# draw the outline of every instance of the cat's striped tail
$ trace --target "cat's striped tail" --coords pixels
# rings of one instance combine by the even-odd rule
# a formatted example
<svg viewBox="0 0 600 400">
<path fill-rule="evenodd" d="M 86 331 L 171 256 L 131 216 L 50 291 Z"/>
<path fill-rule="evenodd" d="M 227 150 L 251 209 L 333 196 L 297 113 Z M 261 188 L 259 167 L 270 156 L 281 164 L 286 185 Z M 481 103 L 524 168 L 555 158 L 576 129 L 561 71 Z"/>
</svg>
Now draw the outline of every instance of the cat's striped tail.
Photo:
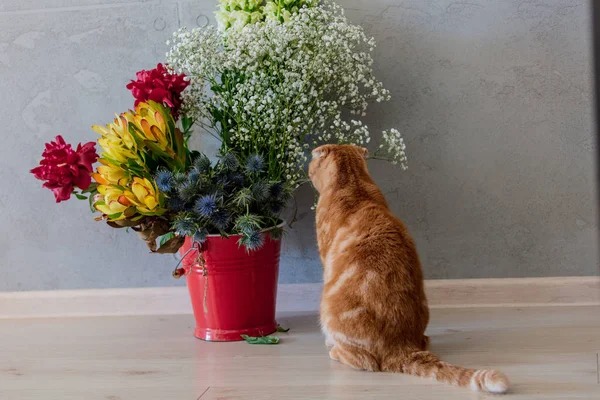
<svg viewBox="0 0 600 400">
<path fill-rule="evenodd" d="M 466 387 L 476 391 L 484 391 L 492 393 L 505 393 L 508 389 L 509 384 L 506 376 L 501 372 L 489 369 L 482 369 L 478 370 L 465 368 L 449 364 L 440 360 L 437 356 L 427 351 L 418 351 L 410 355 L 402 365 L 391 365 L 387 368 L 383 366 L 382 370 L 392 372 L 400 372 L 413 375 L 432 378 L 438 381 L 462 387 Z"/>
</svg>

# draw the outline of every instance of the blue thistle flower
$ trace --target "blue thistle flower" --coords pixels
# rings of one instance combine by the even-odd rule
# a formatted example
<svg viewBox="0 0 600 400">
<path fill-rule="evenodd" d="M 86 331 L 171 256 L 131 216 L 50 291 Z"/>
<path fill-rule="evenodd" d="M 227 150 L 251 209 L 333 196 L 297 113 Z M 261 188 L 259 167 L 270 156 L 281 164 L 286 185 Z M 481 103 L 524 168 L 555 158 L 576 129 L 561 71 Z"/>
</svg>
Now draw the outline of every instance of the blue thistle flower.
<svg viewBox="0 0 600 400">
<path fill-rule="evenodd" d="M 280 199 L 284 193 L 284 187 L 282 183 L 280 182 L 276 182 L 271 185 L 270 190 L 270 195 L 275 199 Z"/>
<path fill-rule="evenodd" d="M 239 207 L 245 208 L 251 204 L 254 201 L 252 193 L 250 189 L 248 188 L 242 188 L 241 190 L 237 191 L 238 192 L 234 195 L 233 202 L 233 203 Z"/>
<path fill-rule="evenodd" d="M 255 154 L 250 156 L 247 160 L 246 167 L 247 171 L 251 173 L 258 173 L 262 171 L 264 167 L 264 159 L 261 155 L 257 154 Z"/>
<path fill-rule="evenodd" d="M 187 175 L 184 173 L 179 172 L 173 175 L 173 180 L 172 184 L 174 189 L 177 190 L 179 186 L 186 182 L 187 178 Z"/>
<path fill-rule="evenodd" d="M 209 158 L 204 154 L 202 154 L 196 158 L 193 162 L 193 166 L 195 170 L 199 172 L 201 174 L 205 174 L 209 172 L 211 168 L 211 162 Z"/>
<path fill-rule="evenodd" d="M 221 230 L 225 230 L 228 226 L 230 222 L 230 214 L 223 210 L 218 210 L 211 215 L 210 220 L 212 224 L 216 227 Z"/>
<path fill-rule="evenodd" d="M 173 227 L 178 235 L 185 236 L 193 236 L 197 230 L 196 224 L 190 219 L 185 217 L 176 219 L 173 223 Z"/>
<path fill-rule="evenodd" d="M 215 179 L 218 185 L 227 186 L 229 182 L 227 173 L 221 172 L 215 176 Z"/>
<path fill-rule="evenodd" d="M 207 232 L 206 228 L 200 228 L 194 235 L 193 237 L 195 242 L 202 243 L 206 240 L 208 235 L 208 230 Z"/>
<path fill-rule="evenodd" d="M 180 198 L 186 202 L 192 201 L 197 194 L 198 190 L 196 183 L 188 180 L 182 184 L 178 187 L 178 194 Z"/>
<path fill-rule="evenodd" d="M 244 245 L 248 251 L 253 251 L 258 249 L 263 246 L 265 239 L 264 235 L 259 231 L 256 230 L 247 234 L 243 234 L 238 243 L 240 245 Z"/>
<path fill-rule="evenodd" d="M 279 215 L 283 210 L 286 204 L 285 201 L 277 200 L 271 203 L 269 208 L 272 214 L 277 215 Z"/>
<path fill-rule="evenodd" d="M 256 202 L 260 203 L 266 201 L 269 197 L 270 193 L 270 189 L 268 184 L 264 181 L 258 181 L 251 187 L 253 198 L 254 198 Z"/>
<path fill-rule="evenodd" d="M 228 170 L 234 170 L 238 168 L 239 167 L 239 163 L 237 157 L 232 153 L 228 153 L 221 157 L 221 162 L 224 168 Z"/>
<path fill-rule="evenodd" d="M 259 216 L 252 214 L 243 215 L 238 217 L 235 222 L 235 229 L 244 235 L 244 234 L 248 235 L 253 232 L 260 229 L 261 222 L 261 218 Z"/>
<path fill-rule="evenodd" d="M 243 187 L 244 185 L 244 178 L 243 174 L 239 173 L 234 173 L 229 176 L 229 180 L 231 184 L 235 187 Z"/>
<path fill-rule="evenodd" d="M 161 192 L 168 193 L 173 189 L 174 177 L 172 172 L 168 170 L 164 169 L 160 169 L 155 175 L 155 180 L 158 188 Z"/>
<path fill-rule="evenodd" d="M 188 174 L 187 181 L 190 183 L 195 184 L 199 181 L 200 177 L 200 173 L 197 171 L 193 170 Z"/>
<path fill-rule="evenodd" d="M 168 199 L 168 208 L 175 211 L 182 211 L 185 207 L 185 201 L 184 201 L 178 196 L 174 196 Z"/>
<path fill-rule="evenodd" d="M 203 217 L 210 218 L 215 212 L 217 208 L 217 197 L 213 194 L 209 194 L 211 195 L 206 195 L 202 197 L 197 200 L 194 206 L 196 212 Z"/>
</svg>

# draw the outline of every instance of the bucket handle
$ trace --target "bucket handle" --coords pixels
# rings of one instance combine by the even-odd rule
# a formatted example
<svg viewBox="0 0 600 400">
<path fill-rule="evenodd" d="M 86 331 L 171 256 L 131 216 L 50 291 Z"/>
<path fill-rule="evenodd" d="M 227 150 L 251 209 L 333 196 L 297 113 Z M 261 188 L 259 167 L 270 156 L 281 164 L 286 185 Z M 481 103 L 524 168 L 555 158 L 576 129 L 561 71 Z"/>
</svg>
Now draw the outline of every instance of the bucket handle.
<svg viewBox="0 0 600 400">
<path fill-rule="evenodd" d="M 199 263 L 203 268 L 203 274 L 206 275 L 206 270 L 204 266 L 204 259 L 201 254 L 202 250 L 202 245 L 195 241 L 194 242 L 191 248 L 187 250 L 178 262 L 173 270 L 172 275 L 175 279 L 179 279 L 190 271 L 191 267 L 187 266 L 180 268 L 179 267 L 183 261 L 188 255 L 191 252 L 195 250 L 198 252 L 198 259 Z"/>
<path fill-rule="evenodd" d="M 175 267 L 174 271 L 172 272 L 172 276 L 177 279 L 181 278 L 181 276 L 186 275 L 190 272 L 191 268 L 190 266 L 184 266 L 183 268 L 179 268 L 179 267 L 183 261 L 188 255 L 192 251 L 196 250 L 198 254 L 197 262 L 202 268 L 202 274 L 205 278 L 204 281 L 205 285 L 203 303 L 203 309 L 205 314 L 209 313 L 208 312 L 207 304 L 208 278 L 207 279 L 208 272 L 206 268 L 205 261 L 202 255 L 203 245 L 195 241 L 192 246 L 192 247 L 186 251 L 179 261 Z"/>
</svg>

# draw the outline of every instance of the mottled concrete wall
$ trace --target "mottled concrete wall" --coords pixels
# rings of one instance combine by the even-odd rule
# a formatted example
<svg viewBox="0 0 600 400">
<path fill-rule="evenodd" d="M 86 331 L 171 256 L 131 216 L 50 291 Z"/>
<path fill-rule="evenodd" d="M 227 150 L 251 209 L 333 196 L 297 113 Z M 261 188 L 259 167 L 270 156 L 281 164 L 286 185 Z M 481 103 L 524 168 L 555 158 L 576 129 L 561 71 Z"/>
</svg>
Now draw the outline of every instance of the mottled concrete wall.
<svg viewBox="0 0 600 400">
<path fill-rule="evenodd" d="M 391 103 L 374 107 L 368 122 L 374 131 L 395 125 L 405 134 L 411 168 L 406 172 L 372 161 L 371 170 L 398 215 L 405 220 L 417 241 L 427 278 L 505 277 L 597 274 L 596 212 L 591 104 L 590 50 L 588 3 L 582 0 L 471 0 L 467 2 L 446 0 L 371 1 L 343 0 L 350 17 L 378 40 L 376 71 L 395 96 Z M 124 86 L 135 71 L 152 66 L 163 58 L 167 37 L 179 26 L 196 26 L 212 19 L 213 1 L 39 0 L 3 0 L 0 5 L 0 116 L 4 129 L 0 151 L 0 207 L 3 216 L 0 231 L 0 290 L 48 289 L 174 285 L 169 273 L 175 261 L 170 256 L 151 256 L 135 236 L 93 222 L 85 204 L 75 200 L 55 206 L 50 193 L 42 190 L 26 171 L 37 163 L 44 142 L 61 132 L 70 142 L 96 139 L 90 125 L 109 121 L 113 113 L 130 107 L 131 99 Z M 281 282 L 312 282 L 321 280 L 313 230 L 312 196 L 308 189 L 300 192 L 300 219 L 287 236 L 282 263 Z"/>
</svg>

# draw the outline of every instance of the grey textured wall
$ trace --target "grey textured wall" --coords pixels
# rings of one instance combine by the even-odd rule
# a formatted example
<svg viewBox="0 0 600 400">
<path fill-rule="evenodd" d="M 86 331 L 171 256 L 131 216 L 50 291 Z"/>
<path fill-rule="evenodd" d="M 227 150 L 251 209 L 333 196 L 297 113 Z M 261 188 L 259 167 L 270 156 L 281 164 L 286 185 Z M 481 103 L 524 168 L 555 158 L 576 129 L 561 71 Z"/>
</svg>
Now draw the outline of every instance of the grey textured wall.
<svg viewBox="0 0 600 400">
<path fill-rule="evenodd" d="M 418 244 L 427 278 L 506 277 L 597 274 L 596 208 L 594 170 L 595 143 L 592 133 L 589 19 L 587 0 L 406 0 L 342 0 L 350 17 L 378 40 L 376 71 L 395 96 L 391 103 L 374 107 L 368 123 L 374 130 L 397 125 L 407 140 L 410 168 L 406 173 L 374 161 L 370 167 L 395 211 L 407 224 Z M 169 275 L 174 262 L 170 256 L 151 256 L 135 236 L 94 222 L 85 205 L 75 200 L 55 206 L 52 196 L 26 172 L 38 162 L 43 143 L 61 132 L 70 142 L 96 139 L 89 126 L 109 121 L 113 113 L 130 107 L 132 100 L 124 86 L 137 70 L 150 67 L 163 58 L 167 38 L 179 25 L 192 27 L 212 19 L 215 1 L 39 0 L 1 0 L 0 5 L 0 113 L 3 130 L 0 148 L 0 290 L 48 289 L 177 285 Z M 315 247 L 311 192 L 307 189 L 300 192 L 300 220 L 287 235 L 282 262 L 281 282 L 315 282 L 322 277 Z"/>
</svg>

